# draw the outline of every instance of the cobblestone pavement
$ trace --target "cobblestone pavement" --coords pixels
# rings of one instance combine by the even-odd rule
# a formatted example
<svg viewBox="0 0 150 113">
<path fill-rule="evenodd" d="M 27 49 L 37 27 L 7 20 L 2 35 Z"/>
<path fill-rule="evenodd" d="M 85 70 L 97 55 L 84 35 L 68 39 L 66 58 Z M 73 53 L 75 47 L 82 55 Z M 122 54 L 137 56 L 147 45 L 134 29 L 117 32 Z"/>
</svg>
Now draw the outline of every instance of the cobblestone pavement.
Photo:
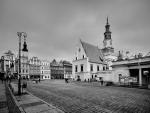
<svg viewBox="0 0 150 113">
<path fill-rule="evenodd" d="M 49 103 L 68 113 L 150 113 L 150 90 L 132 88 L 128 88 L 107 86 L 101 86 L 97 87 L 88 85 L 84 85 L 73 83 L 68 83 L 68 84 L 63 81 L 59 80 L 51 80 L 47 81 L 41 81 L 43 82 L 36 84 L 31 83 L 33 82 L 29 82 L 28 87 L 28 91 L 39 97 Z"/>
</svg>

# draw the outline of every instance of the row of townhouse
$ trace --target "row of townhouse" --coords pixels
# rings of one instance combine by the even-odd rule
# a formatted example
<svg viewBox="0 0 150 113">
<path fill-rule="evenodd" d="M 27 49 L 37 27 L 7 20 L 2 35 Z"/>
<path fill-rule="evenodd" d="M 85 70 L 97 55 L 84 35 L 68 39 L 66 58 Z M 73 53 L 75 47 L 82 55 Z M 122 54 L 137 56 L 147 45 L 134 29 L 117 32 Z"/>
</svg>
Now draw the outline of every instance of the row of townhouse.
<svg viewBox="0 0 150 113">
<path fill-rule="evenodd" d="M 49 79 L 51 78 L 50 69 L 50 62 L 46 60 L 41 60 L 37 57 L 33 57 L 29 59 L 28 56 L 27 50 L 26 52 L 22 52 L 21 59 L 21 76 L 24 78 L 32 78 L 30 79 L 34 78 Z M 19 67 L 19 63 L 18 56 L 16 57 L 14 53 L 11 53 L 13 52 L 9 50 L 9 51 L 4 53 L 2 57 L 1 55 L 0 64 L 0 77 L 9 77 L 7 76 L 17 77 L 19 72 L 18 73 Z"/>
<path fill-rule="evenodd" d="M 70 62 L 63 60 L 65 61 L 56 62 L 58 61 L 54 60 L 51 62 L 47 60 L 42 60 L 37 57 L 28 58 L 28 51 L 23 52 L 22 50 L 21 61 L 21 76 L 24 78 L 34 79 L 38 78 L 45 79 L 59 79 L 70 78 L 72 73 L 72 65 Z M 16 57 L 14 53 L 11 53 L 13 52 L 9 50 L 9 51 L 4 53 L 0 60 L 0 77 L 6 77 L 8 76 L 17 77 L 19 72 L 18 73 L 19 67 L 19 63 L 18 56 Z"/>
</svg>

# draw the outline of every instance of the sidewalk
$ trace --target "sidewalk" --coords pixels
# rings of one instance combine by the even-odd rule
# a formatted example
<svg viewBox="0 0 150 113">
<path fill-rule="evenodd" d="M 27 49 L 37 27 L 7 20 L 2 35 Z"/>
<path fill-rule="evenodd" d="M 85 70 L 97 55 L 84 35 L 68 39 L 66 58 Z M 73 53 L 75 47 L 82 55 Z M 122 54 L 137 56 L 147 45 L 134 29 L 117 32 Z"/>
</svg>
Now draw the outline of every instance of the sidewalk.
<svg viewBox="0 0 150 113">
<path fill-rule="evenodd" d="M 5 88 L 5 83 L 3 81 L 3 85 L 1 81 L 0 80 L 0 113 L 8 113 L 9 112 L 7 104 L 6 94 L 5 91 L 6 91 Z"/>
<path fill-rule="evenodd" d="M 23 110 L 27 113 L 64 113 L 64 112 L 53 106 L 49 104 L 37 97 L 28 92 L 27 93 L 20 96 L 15 96 L 18 102 L 20 107 L 22 107 Z"/>
<path fill-rule="evenodd" d="M 13 97 L 17 106 L 18 106 L 21 112 L 22 113 L 64 113 L 63 111 L 48 103 L 37 97 L 33 95 L 29 92 L 25 90 L 24 91 L 24 92 L 21 96 L 17 95 L 13 95 L 11 92 L 11 94 Z M 12 85 L 15 83 L 11 83 L 11 86 L 14 87 L 15 90 L 17 86 L 16 85 Z M 41 93 L 43 93 L 42 91 Z"/>
</svg>

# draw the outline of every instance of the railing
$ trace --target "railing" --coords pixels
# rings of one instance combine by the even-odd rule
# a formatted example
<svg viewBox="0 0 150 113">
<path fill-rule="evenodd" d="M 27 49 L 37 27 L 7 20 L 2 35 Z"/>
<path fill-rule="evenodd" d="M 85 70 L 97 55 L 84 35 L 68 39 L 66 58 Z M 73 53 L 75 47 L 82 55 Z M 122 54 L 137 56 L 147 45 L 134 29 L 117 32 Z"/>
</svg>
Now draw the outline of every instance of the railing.
<svg viewBox="0 0 150 113">
<path fill-rule="evenodd" d="M 18 104 L 16 103 L 18 103 L 11 91 L 7 83 L 5 83 L 6 91 L 7 102 L 8 104 L 9 113 L 25 113 L 22 108 L 20 108 Z"/>
<path fill-rule="evenodd" d="M 138 63 L 136 64 L 144 62 L 149 62 L 150 61 L 150 57 L 142 57 L 144 58 L 132 59 L 124 60 L 118 61 L 114 61 L 113 64 L 114 65 L 129 64 Z"/>
</svg>

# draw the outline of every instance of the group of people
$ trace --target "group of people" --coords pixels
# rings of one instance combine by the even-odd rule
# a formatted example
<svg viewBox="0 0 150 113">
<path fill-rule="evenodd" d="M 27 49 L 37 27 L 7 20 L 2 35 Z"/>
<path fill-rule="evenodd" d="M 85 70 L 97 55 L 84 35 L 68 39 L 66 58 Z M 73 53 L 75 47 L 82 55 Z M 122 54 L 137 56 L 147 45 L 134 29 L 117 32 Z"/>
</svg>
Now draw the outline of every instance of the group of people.
<svg viewBox="0 0 150 113">
<path fill-rule="evenodd" d="M 7 82 L 11 83 L 11 79 L 13 79 L 9 76 L 5 76 L 7 77 L 2 77 L 0 78 L 2 82 L 3 84 L 3 82 Z"/>
<path fill-rule="evenodd" d="M 69 83 L 69 79 L 67 78 L 65 78 L 65 83 Z"/>
</svg>

